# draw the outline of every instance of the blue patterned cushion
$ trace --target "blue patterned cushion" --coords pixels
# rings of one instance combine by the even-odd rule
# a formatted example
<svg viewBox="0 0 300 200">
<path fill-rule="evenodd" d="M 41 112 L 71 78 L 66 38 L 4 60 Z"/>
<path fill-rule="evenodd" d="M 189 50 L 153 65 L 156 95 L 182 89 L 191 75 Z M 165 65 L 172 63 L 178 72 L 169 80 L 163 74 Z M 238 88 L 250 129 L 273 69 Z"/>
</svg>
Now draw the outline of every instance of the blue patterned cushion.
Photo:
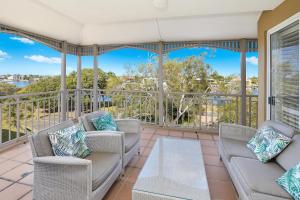
<svg viewBox="0 0 300 200">
<path fill-rule="evenodd" d="M 251 151 L 255 152 L 254 153 L 261 162 L 265 163 L 267 162 L 276 156 L 286 148 L 287 146 L 291 141 L 291 139 L 285 136 L 278 131 L 269 126 L 265 126 L 265 127 L 260 128 L 257 132 L 254 137 L 253 136 L 247 144 L 247 146 Z"/>
<path fill-rule="evenodd" d="M 98 117 L 91 120 L 93 124 L 96 129 L 97 130 L 101 131 L 103 130 L 116 131 L 118 130 L 117 125 L 112 116 L 110 113 L 106 113 Z"/>
<path fill-rule="evenodd" d="M 281 177 L 277 179 L 277 183 L 284 189 L 296 200 L 300 200 L 300 162 L 298 165 L 290 169 L 286 172 Z"/>
<path fill-rule="evenodd" d="M 82 124 L 77 124 L 70 127 L 53 132 L 48 134 L 52 147 L 55 156 L 73 156 L 81 158 L 85 158 L 87 156 L 91 154 L 91 151 L 87 146 L 85 142 L 86 134 L 85 132 Z"/>
</svg>

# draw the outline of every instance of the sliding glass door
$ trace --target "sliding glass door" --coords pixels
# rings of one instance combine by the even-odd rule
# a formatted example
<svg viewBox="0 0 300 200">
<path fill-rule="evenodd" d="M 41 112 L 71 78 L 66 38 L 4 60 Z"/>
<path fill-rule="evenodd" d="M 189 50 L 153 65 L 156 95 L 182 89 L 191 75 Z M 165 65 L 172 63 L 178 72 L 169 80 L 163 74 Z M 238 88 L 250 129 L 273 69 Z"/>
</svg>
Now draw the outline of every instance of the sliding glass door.
<svg viewBox="0 0 300 200">
<path fill-rule="evenodd" d="M 282 122 L 297 129 L 299 128 L 299 19 L 297 19 L 292 22 L 269 34 L 269 57 L 270 55 L 269 64 L 269 82 L 268 86 L 269 92 L 268 102 L 269 110 L 269 119 Z"/>
</svg>

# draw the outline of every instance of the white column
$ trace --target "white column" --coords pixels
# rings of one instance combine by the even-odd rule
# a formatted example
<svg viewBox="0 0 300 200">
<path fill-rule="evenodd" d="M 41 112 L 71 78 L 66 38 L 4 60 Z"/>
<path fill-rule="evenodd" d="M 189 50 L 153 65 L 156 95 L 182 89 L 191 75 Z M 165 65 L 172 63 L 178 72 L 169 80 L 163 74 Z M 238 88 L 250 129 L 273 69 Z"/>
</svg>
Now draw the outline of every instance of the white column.
<svg viewBox="0 0 300 200">
<path fill-rule="evenodd" d="M 164 78 L 163 65 L 163 42 L 160 42 L 159 45 L 158 66 L 158 86 L 159 94 L 158 92 L 159 110 L 159 125 L 162 126 L 163 126 L 164 122 L 164 108 L 163 101 L 164 97 L 163 82 Z"/>
<path fill-rule="evenodd" d="M 77 77 L 76 94 L 76 118 L 78 118 L 81 114 L 81 91 L 82 87 L 81 84 L 81 72 L 82 74 L 81 67 L 81 55 L 80 51 L 78 51 L 77 60 Z"/>
<path fill-rule="evenodd" d="M 60 91 L 61 97 L 61 110 L 60 108 L 61 114 L 61 121 L 65 121 L 66 119 L 66 115 L 67 109 L 66 111 L 67 100 L 66 95 L 67 91 L 66 80 L 66 61 L 67 43 L 65 42 L 63 42 L 62 50 L 61 55 L 61 87 Z"/>
<path fill-rule="evenodd" d="M 246 95 L 246 51 L 247 53 L 246 47 L 247 43 L 246 39 L 242 39 L 241 41 L 240 39 L 240 46 L 241 52 L 240 50 L 241 56 L 240 62 L 241 72 L 241 109 L 240 118 L 240 122 L 242 125 L 246 125 L 246 111 L 247 113 L 246 98 L 247 98 Z"/>
<path fill-rule="evenodd" d="M 98 52 L 97 45 L 94 45 L 93 48 L 94 63 L 93 67 L 94 71 L 93 84 L 93 111 L 99 110 L 98 109 L 98 93 L 97 95 L 98 91 L 98 64 L 97 60 Z"/>
</svg>

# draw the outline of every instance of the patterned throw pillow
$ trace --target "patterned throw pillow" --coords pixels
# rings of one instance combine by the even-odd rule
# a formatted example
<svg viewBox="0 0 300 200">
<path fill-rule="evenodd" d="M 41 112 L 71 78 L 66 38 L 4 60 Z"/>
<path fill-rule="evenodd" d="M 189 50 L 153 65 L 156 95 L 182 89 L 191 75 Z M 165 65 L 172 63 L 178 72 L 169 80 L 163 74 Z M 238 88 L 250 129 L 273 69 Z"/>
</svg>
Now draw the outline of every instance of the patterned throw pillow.
<svg viewBox="0 0 300 200">
<path fill-rule="evenodd" d="M 287 146 L 291 141 L 291 139 L 283 135 L 276 130 L 272 129 L 274 128 L 267 126 L 259 129 L 255 135 L 255 136 L 251 138 L 249 142 L 247 143 L 247 147 L 254 152 L 254 153 L 261 162 L 265 163 L 276 156 L 286 148 Z"/>
<path fill-rule="evenodd" d="M 298 165 L 290 169 L 286 172 L 281 177 L 277 179 L 277 183 L 284 189 L 296 200 L 300 200 L 300 162 Z"/>
<path fill-rule="evenodd" d="M 53 132 L 48 134 L 52 147 L 55 156 L 73 156 L 81 158 L 84 158 L 91 154 L 91 151 L 87 146 L 85 142 L 86 135 L 82 124 L 77 124 L 70 127 Z"/>
<path fill-rule="evenodd" d="M 92 122 L 96 130 L 101 131 L 103 130 L 116 131 L 118 130 L 117 125 L 112 116 L 110 113 L 106 113 L 96 118 L 92 119 Z"/>
</svg>

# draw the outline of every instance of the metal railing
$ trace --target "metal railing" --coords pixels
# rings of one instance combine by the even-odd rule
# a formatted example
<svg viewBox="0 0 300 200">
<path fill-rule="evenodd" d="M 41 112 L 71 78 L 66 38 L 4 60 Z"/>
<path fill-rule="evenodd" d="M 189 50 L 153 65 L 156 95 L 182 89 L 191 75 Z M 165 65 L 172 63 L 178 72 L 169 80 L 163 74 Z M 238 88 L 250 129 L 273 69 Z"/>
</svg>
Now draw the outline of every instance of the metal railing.
<svg viewBox="0 0 300 200">
<path fill-rule="evenodd" d="M 239 123 L 241 111 L 240 107 L 241 95 L 215 94 L 208 94 L 173 92 L 164 93 L 164 114 L 163 125 L 167 127 L 200 130 L 217 130 L 219 122 Z M 30 94 L 24 94 L 8 96 L 0 96 L 0 150 L 17 142 L 26 140 L 28 134 L 32 134 L 40 130 L 61 122 L 61 92 L 58 91 L 54 92 L 50 92 Z M 159 116 L 158 91 L 135 91 L 113 90 L 98 90 L 97 101 L 98 109 L 109 111 L 117 118 L 131 118 L 140 119 L 143 123 L 159 125 Z M 87 89 L 80 90 L 68 90 L 66 94 L 66 101 L 64 106 L 66 106 L 66 119 L 73 119 L 85 113 L 89 113 L 93 111 L 93 90 Z M 247 95 L 247 125 L 253 127 L 257 127 L 257 117 L 258 97 L 254 95 Z"/>
<path fill-rule="evenodd" d="M 208 94 L 190 93 L 170 92 L 165 95 L 165 124 L 170 127 L 189 128 L 197 130 L 210 129 L 217 129 L 220 122 L 235 123 L 240 123 L 240 119 L 241 109 L 240 107 L 241 95 L 225 94 Z M 246 95 L 247 103 L 247 110 L 246 114 L 247 120 L 246 126 L 257 127 L 257 120 L 258 97 L 255 95 Z"/>
</svg>

